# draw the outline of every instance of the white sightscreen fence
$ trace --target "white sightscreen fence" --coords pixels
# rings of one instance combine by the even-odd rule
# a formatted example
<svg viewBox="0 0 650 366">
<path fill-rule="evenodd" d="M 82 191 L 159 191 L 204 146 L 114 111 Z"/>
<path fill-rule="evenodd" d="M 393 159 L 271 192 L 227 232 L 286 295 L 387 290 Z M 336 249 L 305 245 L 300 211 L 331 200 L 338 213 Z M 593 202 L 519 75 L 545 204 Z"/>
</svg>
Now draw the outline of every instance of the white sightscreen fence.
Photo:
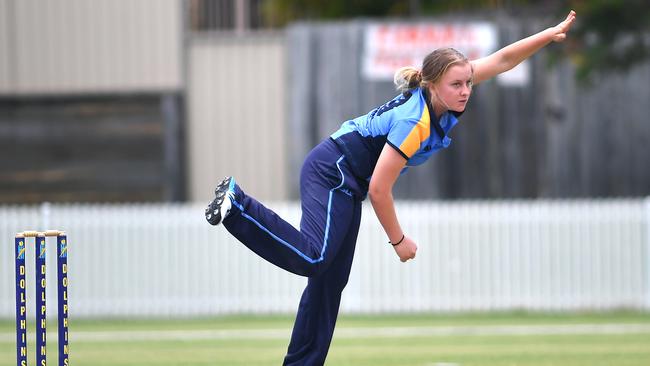
<svg viewBox="0 0 650 366">
<path fill-rule="evenodd" d="M 480 311 L 518 309 L 537 310 L 567 310 L 650 309 L 650 199 L 629 200 L 398 202 L 397 207 L 404 230 L 420 244 L 417 258 L 407 263 L 400 262 L 389 244 L 370 206 L 366 203 L 350 281 L 343 295 L 341 311 L 354 313 L 452 311 Z M 14 270 L 14 237 L 16 232 L 31 229 L 63 229 L 68 234 L 69 304 L 71 317 L 198 316 L 240 313 L 286 313 L 295 311 L 306 279 L 285 272 L 265 262 L 235 240 L 221 227 L 213 228 L 203 219 L 203 204 L 127 204 L 123 205 L 56 205 L 0 207 L 0 236 L 5 244 L 0 247 L 0 318 L 13 318 L 15 309 Z M 48 248 L 48 314 L 56 315 L 55 246 L 52 240 Z M 27 250 L 28 310 L 32 317 L 34 302 L 33 239 L 29 239 Z M 298 203 L 271 203 L 267 205 L 294 224 L 298 223 L 300 214 Z"/>
</svg>

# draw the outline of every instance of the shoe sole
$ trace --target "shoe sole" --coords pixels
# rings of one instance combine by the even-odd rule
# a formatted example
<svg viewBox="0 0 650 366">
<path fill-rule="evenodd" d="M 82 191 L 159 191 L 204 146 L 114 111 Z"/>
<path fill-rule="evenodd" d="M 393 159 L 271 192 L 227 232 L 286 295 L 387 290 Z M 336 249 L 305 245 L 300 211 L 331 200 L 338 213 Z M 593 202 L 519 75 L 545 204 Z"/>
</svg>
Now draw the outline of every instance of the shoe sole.
<svg viewBox="0 0 650 366">
<path fill-rule="evenodd" d="M 206 219 L 210 224 L 215 226 L 220 224 L 228 213 L 230 206 L 224 211 L 224 203 L 233 177 L 227 177 L 219 183 L 215 189 L 215 197 L 208 207 L 205 211 L 205 215 Z"/>
</svg>

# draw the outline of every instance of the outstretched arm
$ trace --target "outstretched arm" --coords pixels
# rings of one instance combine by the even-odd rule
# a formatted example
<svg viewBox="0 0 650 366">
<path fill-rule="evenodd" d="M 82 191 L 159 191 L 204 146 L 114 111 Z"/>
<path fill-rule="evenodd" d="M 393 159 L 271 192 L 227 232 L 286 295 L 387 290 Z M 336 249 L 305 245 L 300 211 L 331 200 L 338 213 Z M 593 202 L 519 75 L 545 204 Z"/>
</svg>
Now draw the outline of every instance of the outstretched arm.
<svg viewBox="0 0 650 366">
<path fill-rule="evenodd" d="M 473 68 L 473 83 L 477 84 L 511 69 L 534 54 L 539 50 L 551 42 L 560 42 L 564 40 L 576 17 L 576 13 L 572 9 L 564 21 L 553 27 L 548 28 L 540 32 L 513 43 L 485 57 L 471 61 Z"/>
</svg>

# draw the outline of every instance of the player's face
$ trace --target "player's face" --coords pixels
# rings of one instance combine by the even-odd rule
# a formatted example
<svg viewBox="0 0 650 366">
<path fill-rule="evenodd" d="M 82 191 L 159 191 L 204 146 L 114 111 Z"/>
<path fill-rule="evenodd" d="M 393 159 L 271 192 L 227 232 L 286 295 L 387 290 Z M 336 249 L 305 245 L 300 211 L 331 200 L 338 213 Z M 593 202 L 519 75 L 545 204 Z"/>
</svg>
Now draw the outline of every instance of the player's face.
<svg viewBox="0 0 650 366">
<path fill-rule="evenodd" d="M 441 111 L 448 110 L 459 112 L 464 111 L 472 90 L 472 79 L 473 75 L 471 65 L 467 63 L 450 66 L 440 80 L 434 86 L 437 93 L 436 109 Z"/>
</svg>

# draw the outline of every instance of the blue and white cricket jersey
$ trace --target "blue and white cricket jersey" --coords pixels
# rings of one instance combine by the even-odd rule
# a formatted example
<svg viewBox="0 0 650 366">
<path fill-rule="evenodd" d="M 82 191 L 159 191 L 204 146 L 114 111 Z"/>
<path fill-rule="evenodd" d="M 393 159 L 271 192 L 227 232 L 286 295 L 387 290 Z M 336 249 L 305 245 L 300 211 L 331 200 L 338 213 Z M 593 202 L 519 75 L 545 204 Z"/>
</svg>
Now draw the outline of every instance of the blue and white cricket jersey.
<svg viewBox="0 0 650 366">
<path fill-rule="evenodd" d="M 337 144 L 348 160 L 356 176 L 369 181 L 383 147 L 387 143 L 399 152 L 407 161 L 406 167 L 419 165 L 425 162 L 433 153 L 450 145 L 452 139 L 446 135 L 458 122 L 457 118 L 462 112 L 447 111 L 437 121 L 426 91 L 420 88 L 416 88 L 399 95 L 387 103 L 371 111 L 366 115 L 345 122 L 331 137 Z"/>
</svg>

